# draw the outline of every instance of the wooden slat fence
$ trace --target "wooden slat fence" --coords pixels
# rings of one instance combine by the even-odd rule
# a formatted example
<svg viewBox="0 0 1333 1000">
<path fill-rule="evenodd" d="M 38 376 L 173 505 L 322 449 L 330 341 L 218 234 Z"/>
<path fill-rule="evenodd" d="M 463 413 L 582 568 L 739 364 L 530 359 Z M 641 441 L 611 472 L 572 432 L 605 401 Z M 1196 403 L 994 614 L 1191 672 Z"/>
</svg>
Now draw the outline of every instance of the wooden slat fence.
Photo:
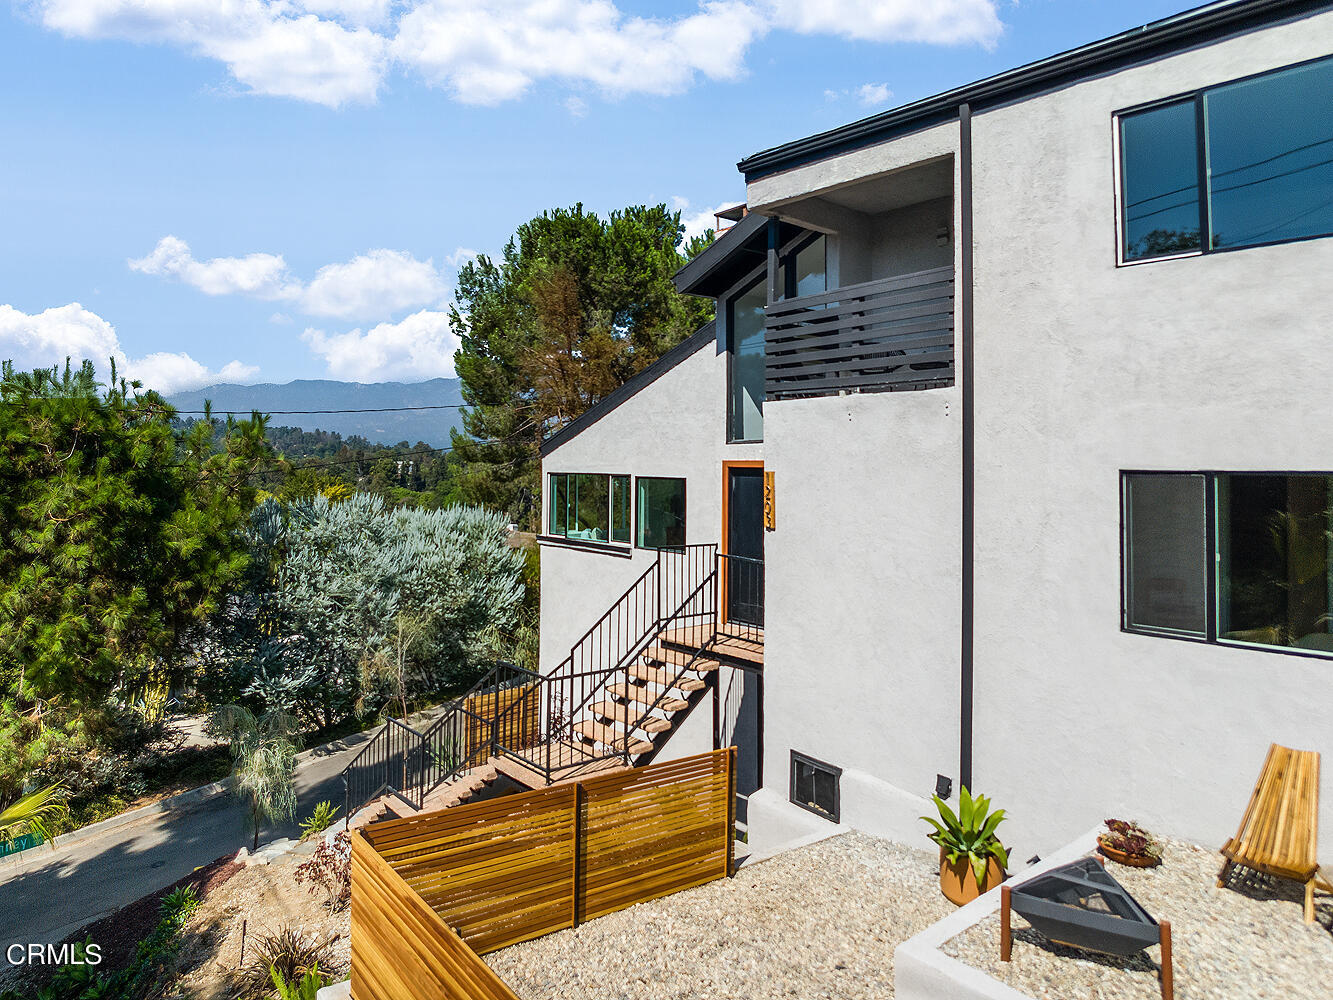
<svg viewBox="0 0 1333 1000">
<path fill-rule="evenodd" d="M 352 936 L 353 1000 L 405 1000 L 409 998 L 504 997 L 484 975 L 479 993 L 461 992 L 464 974 L 479 976 L 477 955 L 576 925 L 580 922 L 729 875 L 733 860 L 735 752 L 732 748 L 398 820 L 374 824 L 354 834 Z M 414 971 L 410 989 L 383 964 Z M 455 944 L 473 957 L 472 966 L 459 957 Z M 363 954 L 365 970 L 356 973 Z"/>
<path fill-rule="evenodd" d="M 766 308 L 766 399 L 834 394 L 843 390 L 862 391 L 900 388 L 909 389 L 954 383 L 954 268 L 942 267 L 864 283 L 774 303 Z"/>
</svg>

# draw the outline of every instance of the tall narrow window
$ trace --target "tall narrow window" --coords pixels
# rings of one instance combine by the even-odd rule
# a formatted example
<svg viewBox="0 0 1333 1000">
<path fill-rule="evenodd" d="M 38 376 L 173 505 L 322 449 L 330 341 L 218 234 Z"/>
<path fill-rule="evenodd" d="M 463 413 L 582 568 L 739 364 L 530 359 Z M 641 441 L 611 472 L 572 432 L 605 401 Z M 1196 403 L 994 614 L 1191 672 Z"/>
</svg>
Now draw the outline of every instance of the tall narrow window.
<svg viewBox="0 0 1333 1000">
<path fill-rule="evenodd" d="M 629 544 L 631 538 L 630 476 L 612 476 L 611 481 L 611 539 L 615 542 Z"/>
<path fill-rule="evenodd" d="M 758 441 L 763 439 L 763 405 L 765 385 L 765 307 L 768 294 L 763 280 L 728 302 L 729 326 L 729 441 Z"/>
<path fill-rule="evenodd" d="M 1217 498 L 1219 572 L 1218 587 L 1218 638 L 1241 642 L 1333 652 L 1333 563 L 1330 559 L 1330 544 L 1333 539 L 1333 477 L 1322 475 L 1281 475 L 1233 474 L 1218 477 Z"/>
<path fill-rule="evenodd" d="M 683 547 L 686 543 L 686 492 L 684 479 L 671 478 L 639 477 L 637 481 L 638 493 L 638 546 L 644 548 L 660 548 Z"/>
<path fill-rule="evenodd" d="M 1176 633 L 1202 637 L 1206 634 L 1207 541 L 1205 501 L 1206 487 L 1203 475 L 1149 474 L 1129 474 L 1124 477 L 1126 627 Z"/>
<path fill-rule="evenodd" d="M 784 270 L 786 297 L 797 297 L 818 294 L 827 290 L 826 274 L 827 270 L 827 244 L 825 236 L 820 235 L 802 248 L 788 256 Z"/>
<path fill-rule="evenodd" d="M 1193 99 L 1122 117 L 1121 130 L 1124 260 L 1137 260 L 1198 250 L 1201 246 L 1201 229 L 1196 111 Z"/>
</svg>

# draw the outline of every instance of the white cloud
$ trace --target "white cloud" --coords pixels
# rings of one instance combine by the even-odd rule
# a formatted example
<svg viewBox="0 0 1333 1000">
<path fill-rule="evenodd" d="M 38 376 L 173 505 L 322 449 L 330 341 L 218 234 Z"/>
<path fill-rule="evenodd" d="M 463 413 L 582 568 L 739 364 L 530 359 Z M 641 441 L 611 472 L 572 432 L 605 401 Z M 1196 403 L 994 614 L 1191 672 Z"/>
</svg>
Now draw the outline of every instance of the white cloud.
<svg viewBox="0 0 1333 1000">
<path fill-rule="evenodd" d="M 308 327 L 301 337 L 315 353 L 325 360 L 331 377 L 361 382 L 392 380 L 414 381 L 454 376 L 454 354 L 460 345 L 449 327 L 447 314 L 439 311 L 421 310 L 396 323 L 382 323 L 363 333 L 359 328 L 339 335 Z"/>
<path fill-rule="evenodd" d="M 877 84 L 867 83 L 858 88 L 856 92 L 858 100 L 865 106 L 881 106 L 886 104 L 892 96 L 892 92 L 886 84 L 881 83 Z"/>
<path fill-rule="evenodd" d="M 335 107 L 348 102 L 374 102 L 387 68 L 387 38 L 362 25 L 383 21 L 389 8 L 386 0 L 318 0 L 295 4 L 288 0 L 35 0 L 44 25 L 68 36 L 97 39 L 111 38 L 171 44 L 224 63 L 234 78 L 256 93 L 296 98 Z"/>
<path fill-rule="evenodd" d="M 688 88 L 698 77 L 719 80 L 743 76 L 747 49 L 773 30 L 882 42 L 994 45 L 1003 30 L 995 0 L 789 0 L 702 0 L 692 12 L 673 18 L 648 18 L 626 13 L 609 0 L 154 0 L 32 0 L 45 26 L 77 38 L 116 38 L 173 45 L 224 63 L 233 77 L 253 92 L 301 99 L 335 107 L 351 102 L 374 102 L 392 66 L 414 72 L 469 104 L 493 104 L 519 97 L 540 80 L 597 88 L 608 94 L 673 94 Z"/>
<path fill-rule="evenodd" d="M 160 240 L 154 250 L 145 257 L 127 261 L 132 270 L 151 275 L 173 277 L 209 295 L 242 294 L 266 300 L 290 299 L 300 294 L 301 286 L 291 277 L 283 256 L 265 253 L 252 253 L 242 257 L 219 257 L 203 261 L 195 260 L 186 242 L 168 234 Z"/>
<path fill-rule="evenodd" d="M 582 118 L 587 116 L 589 108 L 586 101 L 577 96 L 570 96 L 562 103 L 568 113 L 575 118 Z"/>
<path fill-rule="evenodd" d="M 438 303 L 448 295 L 448 286 L 430 259 L 421 262 L 406 252 L 378 249 L 356 257 L 347 262 L 322 266 L 299 298 L 305 312 L 312 315 L 351 318 L 380 318 L 411 307 Z"/>
<path fill-rule="evenodd" d="M 127 378 L 141 380 L 146 387 L 165 393 L 200 387 L 220 381 L 244 381 L 259 373 L 257 367 L 232 360 L 215 373 L 185 353 L 158 352 L 136 360 L 127 358 L 113 326 L 103 318 L 76 302 L 29 315 L 9 305 L 0 305 L 0 358 L 12 360 L 20 370 L 63 365 L 66 356 L 77 362 L 92 360 L 102 378 L 110 376 L 107 367 L 110 359 L 115 359 L 119 373 Z"/>
<path fill-rule="evenodd" d="M 405 309 L 437 304 L 448 296 L 449 284 L 430 258 L 422 262 L 406 252 L 378 248 L 344 262 L 322 266 L 307 285 L 292 275 L 282 255 L 255 252 L 241 257 L 220 257 L 202 261 L 195 259 L 187 243 L 172 235 L 164 236 L 148 256 L 127 261 L 131 269 L 146 274 L 174 278 L 209 295 L 237 294 L 259 299 L 291 302 L 309 315 L 359 319 L 384 319 Z M 270 317 L 271 323 L 291 322 L 281 311 Z"/>
<path fill-rule="evenodd" d="M 735 201 L 724 202 L 712 207 L 691 212 L 689 199 L 679 196 L 672 196 L 672 208 L 681 211 L 681 222 L 685 229 L 684 238 L 685 242 L 704 233 L 708 229 L 717 229 L 716 213 L 724 209 L 733 207 L 741 202 Z"/>
<path fill-rule="evenodd" d="M 943 45 L 978 44 L 988 47 L 994 45 L 1003 31 L 994 0 L 843 0 L 821 0 L 817 4 L 805 0 L 773 0 L 774 25 L 803 34 L 826 34 L 851 39 L 878 42 L 912 42 Z"/>
</svg>

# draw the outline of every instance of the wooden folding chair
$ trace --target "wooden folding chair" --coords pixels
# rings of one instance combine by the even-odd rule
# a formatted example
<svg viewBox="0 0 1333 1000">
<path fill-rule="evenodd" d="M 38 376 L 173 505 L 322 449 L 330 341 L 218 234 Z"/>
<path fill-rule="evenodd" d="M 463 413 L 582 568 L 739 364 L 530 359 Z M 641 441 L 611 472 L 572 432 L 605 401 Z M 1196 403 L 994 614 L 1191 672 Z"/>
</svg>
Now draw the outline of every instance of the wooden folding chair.
<svg viewBox="0 0 1333 1000">
<path fill-rule="evenodd" d="M 1298 751 L 1272 743 L 1237 834 L 1220 849 L 1225 861 L 1217 880 L 1218 887 L 1223 887 L 1233 866 L 1238 865 L 1264 874 L 1295 880 L 1305 886 L 1304 917 L 1306 924 L 1314 921 L 1314 893 L 1317 883 L 1325 887 L 1316 861 L 1320 754 L 1314 751 Z"/>
</svg>

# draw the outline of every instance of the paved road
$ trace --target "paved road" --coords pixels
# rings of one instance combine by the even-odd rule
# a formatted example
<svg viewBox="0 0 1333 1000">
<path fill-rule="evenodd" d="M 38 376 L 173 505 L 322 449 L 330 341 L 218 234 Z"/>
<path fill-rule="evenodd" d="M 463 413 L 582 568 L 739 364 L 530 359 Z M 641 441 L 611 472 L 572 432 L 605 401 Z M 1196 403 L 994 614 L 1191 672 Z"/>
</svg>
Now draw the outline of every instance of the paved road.
<svg viewBox="0 0 1333 1000">
<path fill-rule="evenodd" d="M 56 942 L 82 926 L 183 877 L 223 855 L 251 845 L 253 836 L 245 809 L 231 793 L 223 793 L 189 810 L 157 813 L 100 835 L 51 849 L 43 847 L 0 861 L 0 955 L 13 942 Z M 327 799 L 343 806 L 341 771 L 363 741 L 302 753 L 297 771 L 298 819 L 307 816 L 319 801 Z M 263 830 L 260 843 L 300 833 L 295 822 Z"/>
</svg>

